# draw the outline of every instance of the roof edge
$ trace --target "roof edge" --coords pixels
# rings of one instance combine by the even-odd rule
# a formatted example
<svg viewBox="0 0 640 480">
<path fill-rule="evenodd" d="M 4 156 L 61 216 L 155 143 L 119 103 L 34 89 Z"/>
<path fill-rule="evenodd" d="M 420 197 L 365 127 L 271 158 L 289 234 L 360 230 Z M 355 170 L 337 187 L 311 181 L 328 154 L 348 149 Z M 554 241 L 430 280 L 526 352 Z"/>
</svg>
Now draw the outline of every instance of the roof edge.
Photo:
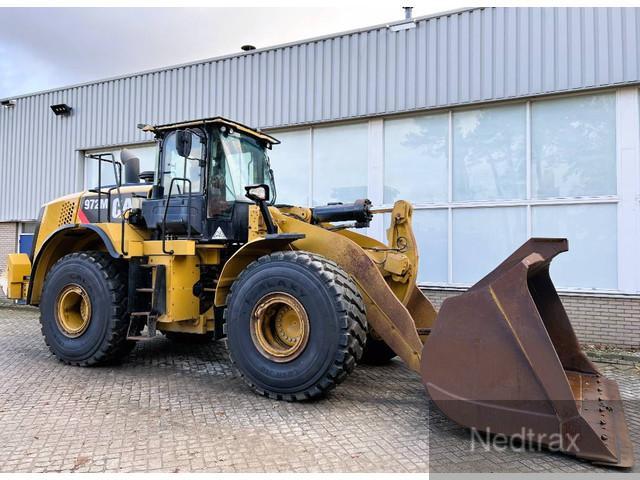
<svg viewBox="0 0 640 480">
<path fill-rule="evenodd" d="M 220 123 L 244 132 L 254 137 L 264 140 L 273 144 L 280 144 L 280 141 L 258 129 L 253 128 L 239 122 L 227 119 L 220 116 L 198 119 L 170 123 L 161 125 L 153 126 L 150 132 L 157 132 L 165 130 L 171 130 L 183 127 L 193 127 L 216 123 Z"/>
<path fill-rule="evenodd" d="M 99 79 L 29 93 L 6 97 L 0 97 L 0 101 L 24 99 L 24 98 L 52 93 L 119 80 L 134 78 L 140 76 L 192 66 L 200 65 L 238 57 L 253 55 L 284 48 L 299 45 L 370 31 L 406 23 L 410 21 L 416 22 L 436 18 L 444 17 L 469 11 L 482 10 L 493 7 L 465 7 L 427 15 L 378 24 L 330 34 L 269 46 L 245 52 L 239 52 L 193 61 L 161 67 Z"/>
</svg>

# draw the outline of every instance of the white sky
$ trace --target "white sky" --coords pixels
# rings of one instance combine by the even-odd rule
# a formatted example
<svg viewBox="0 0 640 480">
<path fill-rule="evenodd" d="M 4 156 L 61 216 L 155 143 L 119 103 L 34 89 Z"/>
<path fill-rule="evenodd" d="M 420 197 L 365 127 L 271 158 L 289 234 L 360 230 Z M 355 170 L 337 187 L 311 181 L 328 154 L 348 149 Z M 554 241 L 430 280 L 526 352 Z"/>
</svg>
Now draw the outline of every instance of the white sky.
<svg viewBox="0 0 640 480">
<path fill-rule="evenodd" d="M 345 8 L 334 2 L 329 2 L 330 7 L 203 8 L 0 8 L 0 98 L 156 68 L 238 52 L 243 44 L 251 44 L 259 48 L 403 19 L 402 1 L 354 3 L 344 0 Z M 465 4 L 453 2 L 405 2 L 414 5 L 414 17 L 459 8 Z"/>
</svg>

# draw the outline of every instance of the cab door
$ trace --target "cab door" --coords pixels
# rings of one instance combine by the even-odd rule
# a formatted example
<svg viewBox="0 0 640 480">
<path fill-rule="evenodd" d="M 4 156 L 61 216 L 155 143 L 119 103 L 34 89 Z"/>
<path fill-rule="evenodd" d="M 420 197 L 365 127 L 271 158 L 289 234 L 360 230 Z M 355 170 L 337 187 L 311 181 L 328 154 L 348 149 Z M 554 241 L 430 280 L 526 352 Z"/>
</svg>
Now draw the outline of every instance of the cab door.
<svg viewBox="0 0 640 480">
<path fill-rule="evenodd" d="M 190 129 L 191 139 L 191 150 L 187 157 L 180 156 L 176 148 L 176 130 L 167 134 L 163 141 L 159 167 L 160 177 L 157 183 L 162 186 L 164 193 L 161 199 L 148 200 L 143 203 L 143 212 L 148 228 L 162 229 L 164 223 L 165 235 L 201 237 L 205 229 L 205 209 L 206 205 L 204 184 L 206 159 L 206 135 L 199 129 Z"/>
</svg>

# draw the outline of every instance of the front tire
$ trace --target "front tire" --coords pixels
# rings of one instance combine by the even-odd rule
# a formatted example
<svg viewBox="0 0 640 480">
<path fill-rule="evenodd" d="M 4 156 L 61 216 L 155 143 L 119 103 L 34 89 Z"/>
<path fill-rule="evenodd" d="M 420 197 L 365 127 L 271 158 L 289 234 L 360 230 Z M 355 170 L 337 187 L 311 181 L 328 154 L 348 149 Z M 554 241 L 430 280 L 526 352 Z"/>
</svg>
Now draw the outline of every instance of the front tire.
<svg viewBox="0 0 640 480">
<path fill-rule="evenodd" d="M 232 285 L 226 307 L 227 343 L 232 362 L 245 380 L 256 392 L 271 398 L 291 401 L 310 399 L 323 395 L 345 379 L 361 357 L 366 336 L 366 317 L 364 303 L 356 285 L 350 277 L 334 263 L 323 257 L 302 251 L 286 251 L 263 256 L 249 265 Z"/>
<path fill-rule="evenodd" d="M 53 354 L 64 363 L 81 366 L 101 365 L 115 361 L 128 354 L 136 343 L 126 340 L 129 321 L 127 310 L 127 284 L 126 265 L 101 252 L 80 252 L 67 255 L 58 260 L 48 273 L 45 280 L 40 305 L 41 314 L 40 318 L 41 328 L 46 343 Z"/>
</svg>

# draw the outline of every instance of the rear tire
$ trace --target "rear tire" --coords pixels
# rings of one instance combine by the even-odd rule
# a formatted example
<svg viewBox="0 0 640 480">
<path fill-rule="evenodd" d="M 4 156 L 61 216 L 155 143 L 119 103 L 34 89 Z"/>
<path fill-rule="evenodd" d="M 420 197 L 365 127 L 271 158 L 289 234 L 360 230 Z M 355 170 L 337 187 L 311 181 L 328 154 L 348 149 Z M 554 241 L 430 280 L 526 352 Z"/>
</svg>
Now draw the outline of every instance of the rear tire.
<svg viewBox="0 0 640 480">
<path fill-rule="evenodd" d="M 376 338 L 369 333 L 368 332 L 366 343 L 361 361 L 361 363 L 371 365 L 378 366 L 385 365 L 391 362 L 391 360 L 398 355 L 381 339 Z"/>
<path fill-rule="evenodd" d="M 129 322 L 129 316 L 127 310 L 127 283 L 126 264 L 113 258 L 104 252 L 91 252 L 70 253 L 57 261 L 47 274 L 44 285 L 40 305 L 40 320 L 42 333 L 51 352 L 64 363 L 81 366 L 89 366 L 105 364 L 118 360 L 129 353 L 136 344 L 126 339 Z"/>
<path fill-rule="evenodd" d="M 366 335 L 366 314 L 362 298 L 353 280 L 333 262 L 323 257 L 302 251 L 274 252 L 262 257 L 248 266 L 233 284 L 227 300 L 226 317 L 228 350 L 232 361 L 241 375 L 254 391 L 271 398 L 290 401 L 311 399 L 322 395 L 343 381 L 354 368 L 362 353 Z"/>
</svg>

